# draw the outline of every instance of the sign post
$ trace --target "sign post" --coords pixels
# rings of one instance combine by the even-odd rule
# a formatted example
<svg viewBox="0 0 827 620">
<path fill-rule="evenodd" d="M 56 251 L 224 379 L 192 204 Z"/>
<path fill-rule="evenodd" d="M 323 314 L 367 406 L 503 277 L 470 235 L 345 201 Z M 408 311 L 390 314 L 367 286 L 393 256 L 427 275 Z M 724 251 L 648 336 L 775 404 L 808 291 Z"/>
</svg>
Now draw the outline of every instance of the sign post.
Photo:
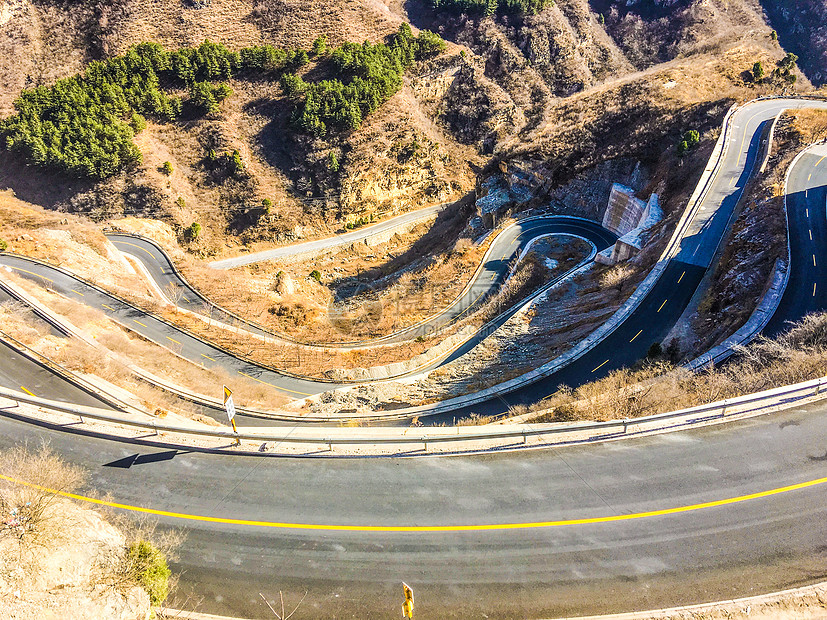
<svg viewBox="0 0 827 620">
<path fill-rule="evenodd" d="M 235 421 L 234 422 L 235 412 L 234 403 L 232 399 L 232 391 L 227 387 L 223 385 L 224 401 L 224 405 L 230 422 L 235 433 L 238 433 Z M 236 445 L 240 445 L 240 440 L 236 438 Z"/>
<path fill-rule="evenodd" d="M 413 619 L 414 600 L 413 591 L 408 585 L 403 582 L 402 584 L 405 598 L 405 600 L 402 606 L 403 614 L 403 618 Z"/>
</svg>

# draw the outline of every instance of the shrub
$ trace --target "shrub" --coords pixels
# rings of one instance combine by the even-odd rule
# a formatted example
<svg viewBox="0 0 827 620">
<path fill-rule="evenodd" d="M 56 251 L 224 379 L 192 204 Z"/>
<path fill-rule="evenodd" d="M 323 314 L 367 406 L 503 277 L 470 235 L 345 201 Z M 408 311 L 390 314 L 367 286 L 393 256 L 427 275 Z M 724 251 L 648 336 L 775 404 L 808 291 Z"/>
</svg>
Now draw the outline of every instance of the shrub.
<svg viewBox="0 0 827 620">
<path fill-rule="evenodd" d="M 131 119 L 130 125 L 135 135 L 142 132 L 147 126 L 147 122 L 145 118 L 141 115 L 137 113 L 133 113 Z"/>
<path fill-rule="evenodd" d="M 329 169 L 333 172 L 337 172 L 340 168 L 339 162 L 337 157 L 334 151 L 330 151 L 328 155 L 328 161 Z"/>
<path fill-rule="evenodd" d="M 314 279 L 318 282 L 321 283 L 321 274 L 318 270 L 314 270 L 310 273 L 310 277 Z"/>
<path fill-rule="evenodd" d="M 160 168 L 160 170 L 164 175 L 169 176 L 173 173 L 173 168 L 172 164 L 168 161 L 165 161 Z"/>
<path fill-rule="evenodd" d="M 458 14 L 462 13 L 479 14 L 489 16 L 496 13 L 507 14 L 520 14 L 534 15 L 553 4 L 553 0 L 430 0 L 431 6 L 437 10 Z"/>
<path fill-rule="evenodd" d="M 154 606 L 160 605 L 166 598 L 169 592 L 169 582 L 171 573 L 164 555 L 161 551 L 148 541 L 141 540 L 131 544 L 127 550 L 125 558 L 128 573 L 149 595 L 150 603 Z"/>
<path fill-rule="evenodd" d="M 4 239 L 0 239 L 0 251 L 4 251 L 8 249 L 8 244 Z"/>
<path fill-rule="evenodd" d="M 764 71 L 762 63 L 759 61 L 754 64 L 752 71 L 753 80 L 758 83 L 764 76 Z"/>
<path fill-rule="evenodd" d="M 266 212 L 267 213 L 269 214 L 272 208 L 272 201 L 268 198 L 264 198 L 262 201 L 262 206 Z"/>
<path fill-rule="evenodd" d="M 328 39 L 326 35 L 322 35 L 317 38 L 313 42 L 311 50 L 311 54 L 316 57 L 322 56 L 326 53 L 327 49 L 327 41 Z"/>
<path fill-rule="evenodd" d="M 661 344 L 657 342 L 653 342 L 650 346 L 647 352 L 647 358 L 651 359 L 655 359 L 660 358 L 663 354 L 663 349 Z"/>
<path fill-rule="evenodd" d="M 282 86 L 287 96 L 294 100 L 294 108 L 291 119 L 292 124 L 301 130 L 319 137 L 325 136 L 330 130 L 350 130 L 358 128 L 364 119 L 397 92 L 402 86 L 401 75 L 414 61 L 430 57 L 443 51 L 445 44 L 439 36 L 423 30 L 418 37 L 414 37 L 409 25 L 403 23 L 388 44 L 373 44 L 366 42 L 362 44 L 346 43 L 334 50 L 331 55 L 331 61 L 336 77 L 311 84 L 292 74 L 285 74 L 282 79 Z"/>
<path fill-rule="evenodd" d="M 194 222 L 185 230 L 185 235 L 188 239 L 193 241 L 197 240 L 202 230 L 202 226 L 198 222 Z"/>
<path fill-rule="evenodd" d="M 683 136 L 677 147 L 678 155 L 682 156 L 697 145 L 700 141 L 700 134 L 695 130 L 688 130 Z"/>
</svg>

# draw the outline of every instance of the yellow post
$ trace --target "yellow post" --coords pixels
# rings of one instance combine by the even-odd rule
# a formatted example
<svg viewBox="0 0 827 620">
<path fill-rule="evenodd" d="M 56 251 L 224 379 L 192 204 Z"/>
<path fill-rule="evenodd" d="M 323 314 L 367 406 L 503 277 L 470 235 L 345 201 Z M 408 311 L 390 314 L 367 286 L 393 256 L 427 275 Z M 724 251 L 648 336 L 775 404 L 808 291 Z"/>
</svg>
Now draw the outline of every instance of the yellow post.
<svg viewBox="0 0 827 620">
<path fill-rule="evenodd" d="M 414 600 L 413 591 L 408 585 L 402 582 L 405 600 L 402 606 L 403 612 L 403 618 L 413 619 Z"/>
</svg>

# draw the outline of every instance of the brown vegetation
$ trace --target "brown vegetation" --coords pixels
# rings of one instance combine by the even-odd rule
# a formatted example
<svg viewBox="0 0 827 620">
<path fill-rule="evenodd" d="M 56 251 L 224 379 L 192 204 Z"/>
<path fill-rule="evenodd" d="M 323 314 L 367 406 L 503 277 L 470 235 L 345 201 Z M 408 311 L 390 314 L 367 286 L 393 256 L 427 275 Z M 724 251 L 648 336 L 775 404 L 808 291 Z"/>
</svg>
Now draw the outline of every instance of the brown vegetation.
<svg viewBox="0 0 827 620">
<path fill-rule="evenodd" d="M 662 362 L 645 364 L 641 369 L 624 369 L 613 372 L 606 378 L 573 389 L 563 388 L 555 395 L 531 408 L 542 413 L 530 420 L 534 423 L 579 420 L 605 420 L 637 417 L 686 408 L 793 384 L 827 375 L 827 314 L 812 314 L 775 339 L 760 337 L 741 351 L 737 358 L 721 367 L 695 373 Z M 514 413 L 523 414 L 525 409 Z"/>
</svg>

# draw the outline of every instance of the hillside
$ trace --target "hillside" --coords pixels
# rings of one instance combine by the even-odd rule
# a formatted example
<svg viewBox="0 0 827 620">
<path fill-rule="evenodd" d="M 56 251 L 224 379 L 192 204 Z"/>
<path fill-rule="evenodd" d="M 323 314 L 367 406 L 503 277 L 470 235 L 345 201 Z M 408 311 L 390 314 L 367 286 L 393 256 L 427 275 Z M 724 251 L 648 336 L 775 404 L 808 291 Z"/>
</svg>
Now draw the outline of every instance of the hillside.
<svg viewBox="0 0 827 620">
<path fill-rule="evenodd" d="M 109 125 L 121 125 L 125 157 L 111 167 L 54 171 L 67 151 L 59 149 L 39 164 L 19 139 L 0 155 L 0 185 L 25 202 L 139 230 L 158 230 L 135 219 L 163 221 L 163 243 L 197 260 L 327 235 L 424 205 L 452 201 L 495 184 L 521 197 L 502 206 L 502 216 L 545 205 L 578 174 L 593 180 L 577 186 L 601 203 L 605 174 L 616 161 L 647 169 L 646 192 L 660 192 L 668 216 L 681 208 L 689 173 L 676 168 L 675 147 L 689 128 L 698 131 L 705 144 L 711 143 L 727 109 L 734 103 L 791 88 L 806 91 L 811 83 L 795 68 L 773 71 L 786 55 L 780 44 L 801 26 L 781 27 L 779 19 L 798 25 L 822 5 L 814 1 L 766 18 L 758 0 L 693 0 L 659 1 L 559 0 L 554 3 L 502 0 L 488 17 L 480 4 L 429 0 L 316 1 L 306 0 L 122 0 L 112 3 L 4 0 L 0 8 L 0 116 L 13 125 L 13 103 L 23 88 L 41 87 L 52 96 L 71 83 L 75 89 L 137 54 L 132 47 L 148 40 L 164 48 L 141 47 L 153 69 L 140 78 L 154 99 L 122 100 Z M 288 315 L 325 317 L 329 299 L 349 297 L 352 283 L 381 272 L 380 298 L 394 286 L 394 306 L 421 306 L 404 301 L 430 287 L 435 298 L 463 284 L 462 276 L 433 282 L 434 266 L 456 262 L 455 247 L 465 247 L 483 231 L 466 224 L 474 209 L 468 209 L 434 243 L 425 237 L 427 228 L 387 246 L 387 256 L 332 257 L 347 268 L 333 267 L 317 293 L 291 302 L 270 291 L 252 267 L 225 275 L 243 299 L 267 289 L 268 298 Z M 800 61 L 814 77 L 825 63 L 809 52 Z M 193 269 L 194 283 L 211 292 L 211 278 Z M 759 60 L 769 75 L 757 82 L 750 71 Z M 566 213 L 574 200 L 554 201 L 551 210 Z M 302 278 L 320 266 L 308 263 L 294 276 Z M 799 37 L 800 46 L 817 46 L 818 37 Z M 428 247 L 427 253 L 395 250 L 391 247 Z M 227 64 L 224 69 L 211 69 L 212 56 Z M 398 43 L 408 21 L 414 30 Z M 195 62 L 192 76 L 180 67 Z"/>
</svg>

